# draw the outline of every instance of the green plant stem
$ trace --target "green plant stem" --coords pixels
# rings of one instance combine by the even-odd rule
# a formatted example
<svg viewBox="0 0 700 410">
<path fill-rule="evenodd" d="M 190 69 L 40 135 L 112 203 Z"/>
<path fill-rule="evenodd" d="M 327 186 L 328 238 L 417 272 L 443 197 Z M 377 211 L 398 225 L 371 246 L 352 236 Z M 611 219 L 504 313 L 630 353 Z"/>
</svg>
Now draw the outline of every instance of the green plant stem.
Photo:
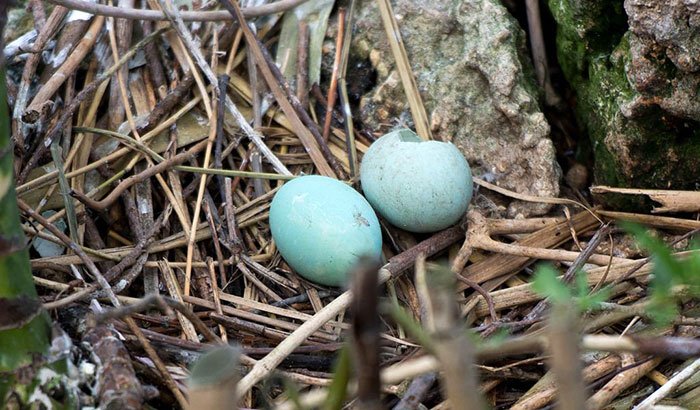
<svg viewBox="0 0 700 410">
<path fill-rule="evenodd" d="M 291 180 L 297 176 L 268 173 L 218 169 L 206 168 L 190 166 L 177 165 L 172 168 L 176 170 L 187 172 L 227 176 L 232 177 L 241 177 L 256 178 L 276 180 Z M 86 132 L 105 135 L 115 138 L 130 146 L 151 156 L 155 161 L 160 162 L 165 160 L 162 156 L 144 144 L 134 139 L 127 135 L 118 133 L 112 131 L 88 127 L 72 127 L 76 132 Z M 107 182 L 111 183 L 116 178 L 112 178 Z M 105 181 L 100 187 L 108 185 Z"/>
<path fill-rule="evenodd" d="M 0 70 L 0 307 L 13 299 L 21 296 L 38 299 L 38 295 L 34 286 L 29 259 L 29 252 L 25 244 L 25 238 L 21 227 L 19 211 L 16 203 L 15 180 L 13 173 L 13 152 L 10 137 L 5 74 L 5 68 L 1 65 Z M 22 365 L 31 364 L 33 353 L 44 354 L 48 351 L 50 338 L 49 318 L 45 310 L 23 326 L 0 331 L 0 372 L 11 371 Z"/>
</svg>

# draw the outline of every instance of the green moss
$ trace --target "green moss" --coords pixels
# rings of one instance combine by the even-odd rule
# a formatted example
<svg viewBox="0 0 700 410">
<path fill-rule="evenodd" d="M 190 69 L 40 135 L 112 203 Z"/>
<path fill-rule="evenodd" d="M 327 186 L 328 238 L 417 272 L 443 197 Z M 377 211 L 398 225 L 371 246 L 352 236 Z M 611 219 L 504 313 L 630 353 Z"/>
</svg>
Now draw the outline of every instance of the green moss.
<svg viewBox="0 0 700 410">
<path fill-rule="evenodd" d="M 610 54 L 626 30 L 626 17 L 624 13 L 622 0 L 605 1 L 599 0 L 548 0 L 550 10 L 557 23 L 557 56 L 563 71 L 569 82 L 573 85 L 587 80 L 588 63 L 604 55 Z"/>
</svg>

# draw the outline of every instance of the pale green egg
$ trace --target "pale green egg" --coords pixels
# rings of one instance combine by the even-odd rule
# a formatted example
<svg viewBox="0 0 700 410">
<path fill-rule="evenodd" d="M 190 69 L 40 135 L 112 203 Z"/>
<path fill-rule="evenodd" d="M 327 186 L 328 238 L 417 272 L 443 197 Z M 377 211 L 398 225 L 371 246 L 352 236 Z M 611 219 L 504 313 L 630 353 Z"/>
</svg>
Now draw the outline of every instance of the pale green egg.
<svg viewBox="0 0 700 410">
<path fill-rule="evenodd" d="M 341 286 L 346 282 L 348 273 L 360 257 L 365 256 L 379 262 L 381 258 L 382 238 L 378 219 L 372 208 L 364 197 L 351 187 L 340 181 L 322 176 L 312 175 L 296 178 L 286 183 L 277 193 L 271 203 L 269 220 L 271 232 L 280 253 L 287 263 L 299 274 L 310 281 L 329 286 Z"/>
<path fill-rule="evenodd" d="M 361 176 L 362 188 L 367 199 L 376 211 L 394 225 L 402 229 L 413 232 L 433 232 L 446 228 L 460 220 L 465 213 L 472 196 L 473 184 L 471 170 L 464 156 L 453 144 L 436 141 L 422 141 L 412 130 L 402 129 L 385 135 L 372 144 L 364 155 L 361 166 Z"/>
</svg>

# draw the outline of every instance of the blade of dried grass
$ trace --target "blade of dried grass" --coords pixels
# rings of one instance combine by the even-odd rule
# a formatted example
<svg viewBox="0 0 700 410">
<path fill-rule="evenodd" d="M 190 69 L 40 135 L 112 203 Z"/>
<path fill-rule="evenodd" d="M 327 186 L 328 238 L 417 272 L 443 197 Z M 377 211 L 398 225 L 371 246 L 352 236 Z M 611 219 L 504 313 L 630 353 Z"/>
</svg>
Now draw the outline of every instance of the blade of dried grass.
<svg viewBox="0 0 700 410">
<path fill-rule="evenodd" d="M 416 81 L 411 68 L 399 28 L 391 4 L 389 0 L 377 0 L 383 23 L 387 36 L 408 101 L 409 105 L 416 128 L 417 133 L 423 140 L 429 140 L 432 138 L 428 119 Z"/>
<path fill-rule="evenodd" d="M 71 239 L 79 244 L 78 237 L 78 227 L 74 203 L 70 195 L 70 187 L 66 178 L 61 156 L 59 149 L 59 140 L 57 139 L 51 143 L 50 151 L 56 167 L 59 173 L 59 184 L 62 195 L 64 199 L 64 205 L 66 213 L 66 218 L 68 222 L 69 231 Z"/>
<path fill-rule="evenodd" d="M 169 264 L 164 261 L 158 261 L 158 266 L 160 270 L 170 297 L 182 303 L 183 301 L 181 291 L 175 274 Z M 177 318 L 184 333 L 188 340 L 195 342 L 199 342 L 198 336 L 193 324 L 181 313 L 177 312 Z"/>
</svg>

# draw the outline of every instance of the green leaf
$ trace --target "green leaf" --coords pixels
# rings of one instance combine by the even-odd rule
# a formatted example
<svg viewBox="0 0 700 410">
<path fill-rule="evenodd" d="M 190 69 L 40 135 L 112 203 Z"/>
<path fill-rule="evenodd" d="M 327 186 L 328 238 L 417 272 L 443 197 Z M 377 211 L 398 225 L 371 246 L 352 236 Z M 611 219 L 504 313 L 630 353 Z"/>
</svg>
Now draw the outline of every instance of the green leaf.
<svg viewBox="0 0 700 410">
<path fill-rule="evenodd" d="M 650 305 L 645 309 L 647 314 L 652 320 L 654 327 L 664 327 L 670 324 L 678 314 L 678 308 L 671 298 L 653 296 Z"/>
<path fill-rule="evenodd" d="M 541 296 L 548 298 L 554 303 L 568 303 L 574 297 L 568 287 L 558 279 L 555 269 L 550 264 L 542 264 L 537 267 L 534 279 L 532 283 L 532 289 Z"/>
<path fill-rule="evenodd" d="M 329 387 L 327 396 L 323 406 L 323 410 L 338 410 L 342 409 L 347 395 L 347 386 L 350 379 L 351 371 L 351 357 L 349 348 L 346 344 L 341 351 L 335 365 L 333 378 Z"/>
<path fill-rule="evenodd" d="M 610 299 L 612 293 L 612 289 L 608 287 L 603 287 L 595 293 L 587 296 L 587 300 L 589 305 L 583 310 L 587 310 L 597 308 L 602 303 Z"/>
<path fill-rule="evenodd" d="M 329 16 L 335 2 L 334 0 L 310 0 L 285 13 L 282 23 L 282 27 L 276 55 L 276 64 L 282 68 L 285 78 L 292 84 L 296 82 L 297 64 L 297 49 L 299 22 L 303 20 L 307 21 L 309 36 L 308 65 L 308 85 L 310 86 L 316 83 L 320 83 L 320 74 L 323 43 L 326 33 Z"/>
<path fill-rule="evenodd" d="M 300 398 L 300 392 L 298 387 L 293 381 L 286 377 L 282 377 L 282 382 L 284 389 L 286 397 L 291 401 L 294 406 L 295 410 L 303 410 L 304 408 L 301 403 Z"/>
<path fill-rule="evenodd" d="M 651 252 L 654 266 L 654 279 L 652 282 L 652 288 L 663 289 L 669 292 L 674 282 L 674 278 L 679 278 L 683 276 L 683 266 L 672 254 L 671 250 L 660 240 L 649 235 L 644 227 L 631 223 L 622 223 L 624 229 L 633 234 L 639 245 Z"/>
<path fill-rule="evenodd" d="M 385 304 L 388 309 L 389 313 L 400 326 L 404 328 L 408 335 L 425 348 L 429 352 L 434 353 L 434 344 L 430 336 L 416 320 L 410 315 L 398 304 L 398 300 L 394 299 L 389 303 Z"/>
</svg>

